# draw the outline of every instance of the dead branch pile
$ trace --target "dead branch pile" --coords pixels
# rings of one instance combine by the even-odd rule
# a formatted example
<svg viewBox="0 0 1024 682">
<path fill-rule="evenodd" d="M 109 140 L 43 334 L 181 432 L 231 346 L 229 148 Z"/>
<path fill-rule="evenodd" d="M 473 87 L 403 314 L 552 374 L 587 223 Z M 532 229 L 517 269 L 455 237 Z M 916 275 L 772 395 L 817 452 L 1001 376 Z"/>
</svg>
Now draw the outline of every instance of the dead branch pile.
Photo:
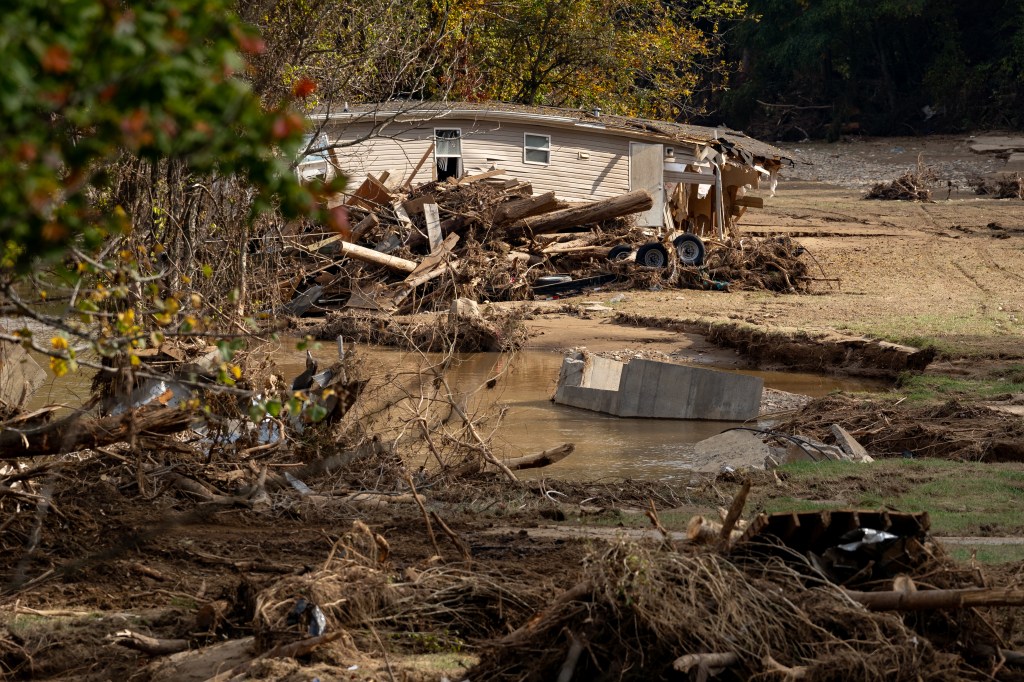
<svg viewBox="0 0 1024 682">
<path fill-rule="evenodd" d="M 517 584 L 506 576 L 443 565 L 436 556 L 419 567 L 409 567 L 399 576 L 389 562 L 390 549 L 386 540 L 357 519 L 351 528 L 332 548 L 331 553 L 321 569 L 304 575 L 285 578 L 256 595 L 254 626 L 259 646 L 264 649 L 319 632 L 343 630 L 355 631 L 376 627 L 407 632 L 447 633 L 452 636 L 477 641 L 504 634 L 543 605 L 545 596 L 541 585 Z M 319 625 L 314 620 L 322 615 Z M 302 612 L 296 613 L 297 603 Z"/>
<path fill-rule="evenodd" d="M 657 552 L 636 545 L 621 544 L 589 559 L 580 584 L 552 600 L 550 606 L 511 634 L 484 649 L 479 665 L 468 673 L 471 680 L 608 679 L 660 679 L 676 671 L 728 669 L 730 679 L 751 679 L 762 675 L 811 680 L 867 679 L 872 680 L 966 679 L 957 656 L 941 652 L 897 616 L 866 611 L 835 584 L 808 579 L 791 565 L 775 560 L 749 563 L 733 562 L 718 554 Z"/>
<path fill-rule="evenodd" d="M 932 200 L 932 191 L 928 187 L 939 179 L 936 173 L 931 169 L 919 163 L 916 170 L 909 171 L 889 182 L 879 183 L 873 186 L 865 196 L 864 199 L 915 201 L 928 202 Z"/>
<path fill-rule="evenodd" d="M 500 309 L 489 306 L 478 307 L 469 299 L 458 299 L 452 303 L 450 314 L 442 317 L 408 316 L 392 316 L 355 310 L 330 312 L 323 322 L 313 327 L 309 333 L 318 338 L 335 338 L 339 335 L 357 342 L 434 352 L 453 350 L 460 352 L 514 352 L 524 347 L 529 335 L 523 322 L 525 312 L 520 309 Z"/>
<path fill-rule="evenodd" d="M 974 189 L 977 195 L 986 196 L 1002 199 L 1024 199 L 1024 179 L 1019 172 L 1012 175 L 989 179 L 978 177 L 970 180 L 968 184 Z"/>
<path fill-rule="evenodd" d="M 716 282 L 726 282 L 730 288 L 753 289 L 788 292 L 806 292 L 809 288 L 811 280 L 807 263 L 799 257 L 805 250 L 789 237 L 781 236 L 758 240 L 748 239 L 731 239 L 709 253 L 706 265 L 706 277 L 691 268 L 684 269 L 679 276 L 688 283 L 700 276 L 700 282 L 693 281 L 692 287 L 714 288 Z"/>
<path fill-rule="evenodd" d="M 984 406 L 964 404 L 954 399 L 943 404 L 908 408 L 896 408 L 891 402 L 858 400 L 844 396 L 827 396 L 810 402 L 790 419 L 776 426 L 777 431 L 826 439 L 831 424 L 840 424 L 875 456 L 886 457 L 912 456 L 995 462 L 1004 461 L 1024 461 L 1024 425 L 1018 417 L 996 411 Z"/>
</svg>

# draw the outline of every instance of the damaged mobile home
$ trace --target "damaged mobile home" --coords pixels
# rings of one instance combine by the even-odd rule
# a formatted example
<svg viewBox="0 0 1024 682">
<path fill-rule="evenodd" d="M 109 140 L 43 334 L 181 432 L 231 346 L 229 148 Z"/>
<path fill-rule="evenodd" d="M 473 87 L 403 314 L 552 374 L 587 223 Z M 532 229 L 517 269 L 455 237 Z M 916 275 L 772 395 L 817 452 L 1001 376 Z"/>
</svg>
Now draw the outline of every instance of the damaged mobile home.
<svg viewBox="0 0 1024 682">
<path fill-rule="evenodd" d="M 340 169 L 350 176 L 350 188 L 358 188 L 368 176 L 379 177 L 386 172 L 389 187 L 410 187 L 415 183 L 455 179 L 496 171 L 530 184 L 536 193 L 554 192 L 558 199 L 568 202 L 591 202 L 613 198 L 631 191 L 646 190 L 653 198 L 652 206 L 637 216 L 638 226 L 680 230 L 722 237 L 733 232 L 737 221 L 748 208 L 761 208 L 762 198 L 747 196 L 747 191 L 767 185 L 773 191 L 781 166 L 793 163 L 782 150 L 726 128 L 714 128 L 556 108 L 487 103 L 390 102 L 315 113 L 312 118 L 318 125 L 318 139 L 298 170 L 304 177 L 329 176 Z"/>
</svg>

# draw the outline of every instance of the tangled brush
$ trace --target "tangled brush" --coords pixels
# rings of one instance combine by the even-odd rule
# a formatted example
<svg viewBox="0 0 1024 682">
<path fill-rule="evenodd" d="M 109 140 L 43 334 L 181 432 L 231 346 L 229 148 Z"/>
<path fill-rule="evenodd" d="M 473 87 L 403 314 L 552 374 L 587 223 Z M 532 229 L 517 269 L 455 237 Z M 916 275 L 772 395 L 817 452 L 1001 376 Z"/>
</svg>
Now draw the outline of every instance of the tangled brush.
<svg viewBox="0 0 1024 682">
<path fill-rule="evenodd" d="M 349 531 L 335 544 L 322 568 L 303 575 L 287 577 L 259 593 L 256 597 L 254 627 L 261 649 L 322 632 L 355 631 L 373 626 L 406 633 L 439 632 L 460 640 L 481 640 L 508 632 L 513 624 L 524 619 L 544 603 L 544 584 L 518 583 L 504 575 L 479 572 L 429 561 L 421 568 L 408 567 L 401 576 L 394 574 L 389 563 L 390 548 L 386 540 L 357 519 Z"/>
<path fill-rule="evenodd" d="M 925 166 L 919 161 L 916 170 L 909 171 L 889 182 L 878 183 L 871 188 L 864 198 L 878 200 L 896 200 L 930 202 L 932 197 L 932 193 L 928 186 L 936 182 L 939 178 L 933 170 Z"/>
<path fill-rule="evenodd" d="M 679 553 L 650 550 L 624 542 L 588 560 L 581 583 L 552 602 L 549 607 L 518 630 L 483 650 L 480 663 L 468 673 L 471 680 L 638 680 L 661 679 L 689 669 L 712 654 L 721 656 L 729 679 L 879 680 L 962 679 L 957 656 L 941 653 L 894 615 L 867 611 L 831 582 L 810 579 L 776 558 L 744 565 L 714 553 Z"/>
</svg>

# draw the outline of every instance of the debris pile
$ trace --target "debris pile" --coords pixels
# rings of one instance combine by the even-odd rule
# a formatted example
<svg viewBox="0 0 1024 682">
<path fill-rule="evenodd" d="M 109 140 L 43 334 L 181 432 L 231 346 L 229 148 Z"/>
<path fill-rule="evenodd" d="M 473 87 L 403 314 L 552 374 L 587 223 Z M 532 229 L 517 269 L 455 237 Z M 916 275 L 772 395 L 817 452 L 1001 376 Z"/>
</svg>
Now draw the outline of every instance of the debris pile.
<svg viewBox="0 0 1024 682">
<path fill-rule="evenodd" d="M 647 287 L 654 285 L 725 289 L 731 286 L 787 291 L 805 291 L 812 280 L 799 257 L 804 251 L 788 239 L 739 240 L 730 221 L 730 239 L 700 238 L 706 230 L 687 218 L 685 192 L 672 192 L 664 214 L 668 229 L 637 227 L 635 215 L 653 207 L 653 198 L 644 189 L 592 202 L 571 205 L 556 199 L 554 191 L 536 195 L 529 183 L 504 178 L 504 171 L 494 170 L 467 177 L 396 187 L 370 175 L 351 195 L 331 200 L 348 211 L 348 226 L 336 234 L 322 232 L 318 226 L 293 226 L 286 248 L 294 274 L 280 285 L 287 302 L 280 311 L 295 317 L 333 312 L 366 318 L 443 311 L 460 298 L 480 303 L 562 296 L 594 286 Z M 356 319 L 334 324 L 357 326 L 364 323 Z"/>
<path fill-rule="evenodd" d="M 830 440 L 832 425 L 840 425 L 876 457 L 932 457 L 958 460 L 995 462 L 1024 461 L 1024 425 L 1019 417 L 989 406 L 965 404 L 954 399 L 942 404 L 899 409 L 889 401 L 859 400 L 847 396 L 837 395 L 816 399 L 785 421 L 775 426 L 775 431 L 804 434 L 826 441 Z"/>
<path fill-rule="evenodd" d="M 977 177 L 970 180 L 968 184 L 974 189 L 976 194 L 1001 199 L 1024 199 L 1024 177 L 1019 173 L 992 178 Z"/>
<path fill-rule="evenodd" d="M 871 188 L 866 195 L 864 199 L 913 201 L 928 202 L 932 201 L 932 192 L 929 186 L 933 184 L 939 179 L 936 173 L 930 168 L 918 163 L 917 169 L 909 171 L 889 182 L 878 183 Z"/>
</svg>

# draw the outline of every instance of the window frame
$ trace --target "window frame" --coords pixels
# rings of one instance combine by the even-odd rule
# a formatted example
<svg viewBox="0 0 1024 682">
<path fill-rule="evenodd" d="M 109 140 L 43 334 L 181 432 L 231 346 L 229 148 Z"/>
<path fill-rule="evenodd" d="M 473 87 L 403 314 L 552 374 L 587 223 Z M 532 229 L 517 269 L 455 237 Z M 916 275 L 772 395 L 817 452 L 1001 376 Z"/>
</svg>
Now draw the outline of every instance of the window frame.
<svg viewBox="0 0 1024 682">
<path fill-rule="evenodd" d="M 434 154 L 434 168 L 437 169 L 439 159 L 456 159 L 457 167 L 453 176 L 457 178 L 461 176 L 463 165 L 463 151 L 461 143 L 463 139 L 462 128 L 448 127 L 446 128 L 433 128 Z M 457 139 L 459 142 L 459 151 L 458 155 L 444 154 L 438 154 L 438 148 L 437 141 L 442 139 L 437 133 L 442 132 L 454 131 L 458 133 L 457 137 L 451 138 L 442 138 L 445 139 Z"/>
<path fill-rule="evenodd" d="M 523 164 L 546 166 L 551 165 L 552 147 L 552 135 L 546 134 L 524 132 L 523 145 Z M 547 161 L 534 161 L 527 158 L 527 151 L 544 151 L 547 155 Z M 527 140 L 529 136 L 546 138 L 547 143 L 547 147 L 541 147 L 528 145 Z"/>
</svg>

